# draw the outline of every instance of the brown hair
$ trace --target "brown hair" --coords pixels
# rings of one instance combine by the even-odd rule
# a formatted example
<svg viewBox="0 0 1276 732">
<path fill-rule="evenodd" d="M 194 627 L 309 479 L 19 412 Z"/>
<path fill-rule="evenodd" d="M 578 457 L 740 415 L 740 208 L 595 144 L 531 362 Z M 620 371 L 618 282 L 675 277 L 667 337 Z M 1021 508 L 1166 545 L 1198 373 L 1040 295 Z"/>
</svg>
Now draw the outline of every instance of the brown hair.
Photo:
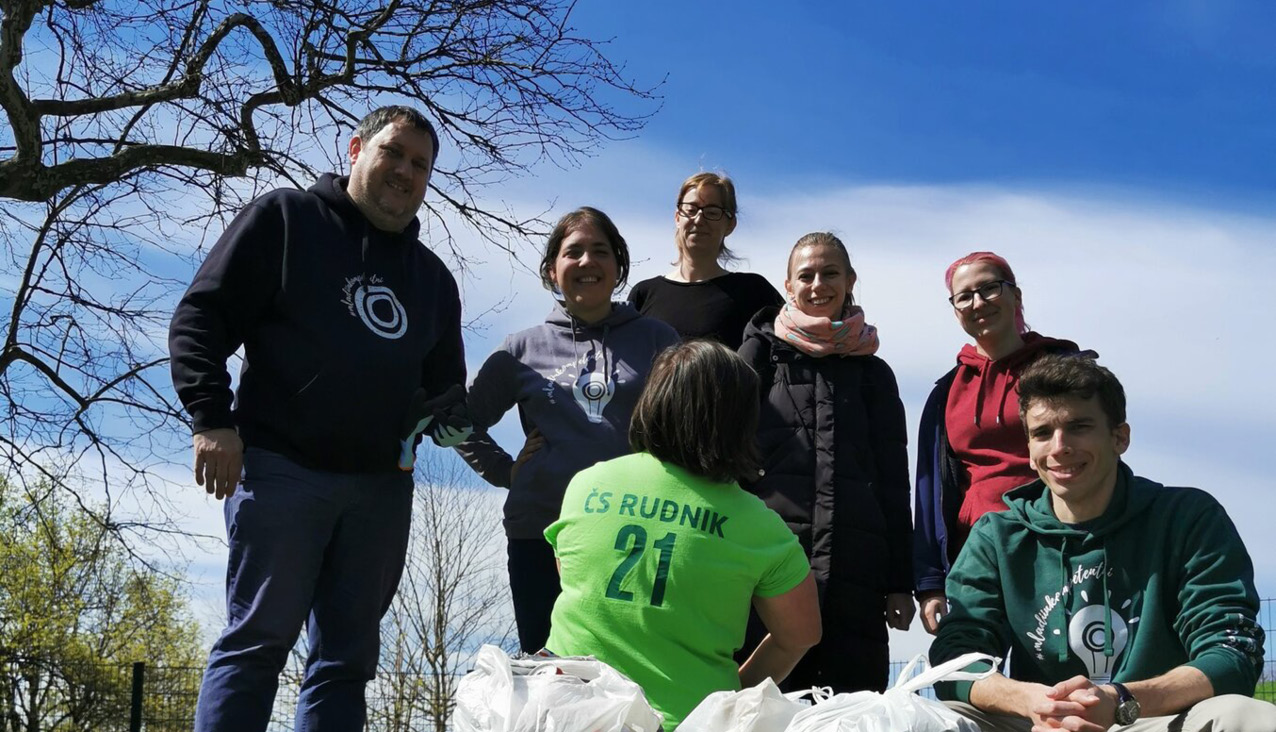
<svg viewBox="0 0 1276 732">
<path fill-rule="evenodd" d="M 1035 401 L 1053 402 L 1071 397 L 1087 400 L 1097 395 L 1102 409 L 1109 422 L 1109 428 L 1114 428 L 1126 422 L 1126 397 L 1122 386 L 1113 373 L 1086 354 L 1063 355 L 1049 354 L 1041 357 L 1024 369 L 1018 381 L 1020 405 L 1020 417 L 1027 432 L 1027 412 Z"/>
<path fill-rule="evenodd" d="M 715 341 L 691 340 L 669 348 L 657 356 L 634 411 L 629 428 L 629 443 L 634 452 L 646 452 L 663 461 L 672 463 L 694 474 L 720 482 L 734 481 L 744 476 L 755 476 L 758 466 L 756 436 L 759 408 L 759 380 L 751 367 L 732 350 Z"/>
<path fill-rule="evenodd" d="M 831 247 L 838 251 L 843 258 L 848 279 L 853 283 L 857 281 L 858 277 L 856 272 L 851 263 L 849 252 L 845 245 L 837 236 L 830 232 L 812 232 L 801 237 L 791 250 L 786 268 L 786 279 L 792 279 L 792 269 L 794 257 L 801 249 L 809 247 Z M 847 297 L 851 304 L 854 304 L 854 297 L 848 292 Z"/>
<path fill-rule="evenodd" d="M 555 288 L 549 276 L 563 243 L 568 234 L 577 229 L 583 224 L 591 225 L 599 231 L 609 244 L 617 266 L 617 280 L 616 289 L 620 289 L 626 284 L 630 268 L 630 257 L 627 244 L 614 223 L 603 211 L 585 205 L 563 216 L 549 235 L 539 268 L 543 286 L 551 291 Z"/>
<path fill-rule="evenodd" d="M 675 202 L 676 207 L 681 203 L 683 198 L 689 190 L 697 190 L 703 187 L 715 187 L 720 191 L 724 212 L 729 219 L 736 219 L 738 212 L 738 207 L 734 183 L 729 177 L 721 174 L 709 172 L 701 172 L 691 176 L 682 183 Z M 735 262 L 741 260 L 736 254 L 727 248 L 724 241 L 719 251 L 718 258 L 720 262 Z"/>
</svg>

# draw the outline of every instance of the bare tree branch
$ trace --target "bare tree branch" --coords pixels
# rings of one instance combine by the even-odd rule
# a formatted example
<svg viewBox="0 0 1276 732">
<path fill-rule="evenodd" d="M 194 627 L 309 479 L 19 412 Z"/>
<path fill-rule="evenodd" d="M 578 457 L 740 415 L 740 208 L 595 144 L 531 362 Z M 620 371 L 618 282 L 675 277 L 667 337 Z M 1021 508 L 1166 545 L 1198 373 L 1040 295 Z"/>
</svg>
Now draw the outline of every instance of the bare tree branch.
<svg viewBox="0 0 1276 732">
<path fill-rule="evenodd" d="M 608 140 L 634 135 L 658 107 L 657 86 L 640 86 L 604 53 L 605 45 L 574 30 L 568 0 L 0 0 L 0 210 L 0 310 L 0 477 L 23 483 L 42 479 L 76 497 L 73 502 L 118 536 L 168 536 L 181 529 L 162 470 L 186 452 L 186 423 L 165 376 L 166 328 L 177 291 L 189 279 L 193 262 L 249 199 L 282 181 L 299 187 L 344 162 L 344 146 L 360 117 L 383 102 L 416 105 L 437 123 L 442 149 L 422 216 L 436 248 L 462 271 L 484 253 L 458 247 L 456 236 L 474 235 L 515 263 L 529 240 L 548 229 L 543 211 L 523 212 L 493 196 L 494 188 L 545 163 L 570 167 Z"/>
</svg>

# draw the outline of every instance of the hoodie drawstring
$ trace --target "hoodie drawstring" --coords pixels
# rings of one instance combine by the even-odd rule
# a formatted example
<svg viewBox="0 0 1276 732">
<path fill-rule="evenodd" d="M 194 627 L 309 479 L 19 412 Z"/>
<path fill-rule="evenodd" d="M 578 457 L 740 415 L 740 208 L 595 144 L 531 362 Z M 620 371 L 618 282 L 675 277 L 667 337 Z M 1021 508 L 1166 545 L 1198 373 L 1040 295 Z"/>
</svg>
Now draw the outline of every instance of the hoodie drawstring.
<svg viewBox="0 0 1276 732">
<path fill-rule="evenodd" d="M 606 346 L 606 342 L 610 329 L 610 324 L 604 324 L 599 347 L 602 357 L 602 373 L 606 390 L 609 394 L 613 388 L 610 369 L 610 361 Z M 573 351 L 573 361 L 579 374 L 579 354 L 577 346 L 577 327 L 582 330 L 586 327 L 583 323 L 578 326 L 578 321 L 571 312 L 567 311 L 571 328 Z M 591 335 L 589 339 L 591 350 L 593 350 L 593 340 Z M 595 363 L 599 360 L 596 354 Z"/>
<path fill-rule="evenodd" d="M 1003 422 L 1003 415 L 1008 397 L 1008 395 L 1014 388 L 1011 382 L 1018 382 L 1013 373 L 1006 376 L 1008 377 L 1001 383 L 1001 391 L 996 414 L 996 422 L 997 426 L 1001 426 Z"/>
<path fill-rule="evenodd" d="M 361 251 L 361 263 L 365 271 L 364 276 L 366 279 L 366 268 L 370 246 L 370 237 L 366 227 L 362 235 Z"/>
<path fill-rule="evenodd" d="M 606 342 L 610 329 L 610 324 L 604 324 L 603 331 L 600 342 L 600 347 L 603 354 L 603 362 L 604 368 L 602 372 L 609 392 L 612 386 L 610 363 Z"/>
<path fill-rule="evenodd" d="M 573 349 L 573 366 L 579 370 L 579 355 L 577 345 L 577 324 L 574 316 L 568 309 L 567 313 L 569 320 Z"/>
<path fill-rule="evenodd" d="M 1106 542 L 1103 543 L 1103 564 L 1102 573 L 1103 595 L 1103 603 L 1105 611 L 1104 636 L 1104 655 L 1106 659 L 1115 656 L 1113 636 L 1112 611 L 1108 586 L 1109 562 L 1107 551 Z"/>
<path fill-rule="evenodd" d="M 982 411 L 984 400 L 984 389 L 988 381 L 987 376 L 987 369 L 982 369 L 979 375 L 979 386 L 976 393 L 976 401 L 975 405 L 973 423 L 975 427 L 980 427 L 980 416 Z"/>
<path fill-rule="evenodd" d="M 1068 613 L 1069 599 L 1061 594 L 1060 605 L 1061 626 L 1055 634 L 1058 639 L 1058 648 L 1057 661 L 1064 664 L 1067 660 L 1069 651 L 1068 638 Z M 1059 558 L 1060 583 L 1061 587 L 1067 586 L 1069 566 L 1066 559 L 1068 542 L 1067 537 L 1063 537 Z"/>
</svg>

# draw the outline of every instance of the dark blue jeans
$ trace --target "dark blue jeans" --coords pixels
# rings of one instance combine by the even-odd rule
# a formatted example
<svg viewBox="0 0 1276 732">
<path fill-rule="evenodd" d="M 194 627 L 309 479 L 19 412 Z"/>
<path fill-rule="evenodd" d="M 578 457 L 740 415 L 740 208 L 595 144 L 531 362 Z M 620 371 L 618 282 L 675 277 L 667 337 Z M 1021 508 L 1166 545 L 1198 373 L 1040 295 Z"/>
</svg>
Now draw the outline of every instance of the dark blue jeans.
<svg viewBox="0 0 1276 732">
<path fill-rule="evenodd" d="M 227 578 L 227 627 L 212 648 L 198 700 L 195 728 L 198 732 L 252 732 L 266 729 L 278 684 L 278 677 L 304 624 L 308 627 L 310 650 L 299 696 L 295 729 L 299 732 L 361 731 L 364 727 L 366 712 L 364 693 L 366 683 L 374 677 L 379 653 L 379 621 L 390 605 L 402 573 L 409 533 L 413 483 L 410 474 L 345 475 L 309 470 L 273 452 L 251 448 L 245 451 L 244 481 L 224 505 L 229 551 Z"/>
</svg>

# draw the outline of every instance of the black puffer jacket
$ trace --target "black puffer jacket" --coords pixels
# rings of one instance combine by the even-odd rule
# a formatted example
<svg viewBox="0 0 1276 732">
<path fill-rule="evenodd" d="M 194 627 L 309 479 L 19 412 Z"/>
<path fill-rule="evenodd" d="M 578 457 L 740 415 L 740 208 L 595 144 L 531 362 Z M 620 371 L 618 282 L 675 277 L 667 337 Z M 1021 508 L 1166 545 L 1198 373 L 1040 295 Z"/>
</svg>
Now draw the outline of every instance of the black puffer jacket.
<svg viewBox="0 0 1276 732">
<path fill-rule="evenodd" d="M 892 369 L 878 356 L 812 357 L 777 339 L 773 327 L 777 308 L 761 310 L 747 328 L 740 354 L 760 373 L 762 395 L 759 436 L 764 472 L 757 482 L 746 486 L 783 517 L 808 552 L 819 588 L 825 627 L 825 645 L 836 644 L 843 663 L 865 662 L 865 656 L 885 659 L 887 634 L 884 618 L 885 594 L 912 592 L 910 495 L 905 415 Z"/>
</svg>

